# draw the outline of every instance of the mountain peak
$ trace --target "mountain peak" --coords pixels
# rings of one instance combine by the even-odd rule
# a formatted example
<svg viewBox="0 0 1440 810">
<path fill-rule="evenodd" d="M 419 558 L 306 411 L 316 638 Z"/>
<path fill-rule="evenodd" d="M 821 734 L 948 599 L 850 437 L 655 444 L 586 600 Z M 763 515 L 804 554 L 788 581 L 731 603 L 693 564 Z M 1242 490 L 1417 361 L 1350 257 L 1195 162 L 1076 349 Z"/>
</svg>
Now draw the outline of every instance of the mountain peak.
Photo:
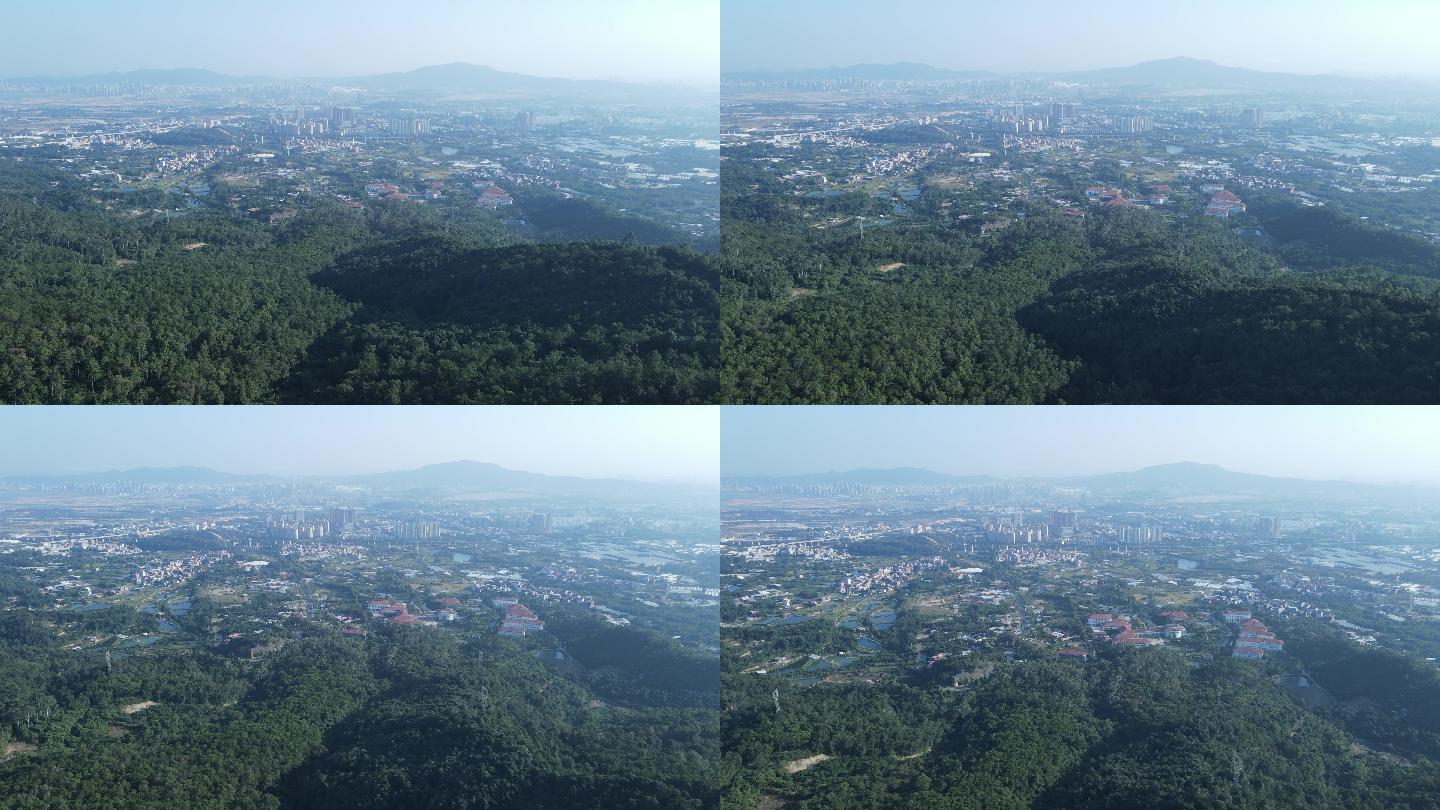
<svg viewBox="0 0 1440 810">
<path fill-rule="evenodd" d="M 1220 465 L 1190 461 L 1177 462 L 1155 465 L 1150 465 L 1137 470 L 1141 472 L 1163 470 L 1186 471 L 1203 471 L 1228 472 L 1228 470 Z"/>
<path fill-rule="evenodd" d="M 497 73 L 497 69 L 487 65 L 482 65 L 466 62 L 452 62 L 442 64 L 426 66 L 409 71 L 409 73 L 440 72 L 474 72 Z"/>
<path fill-rule="evenodd" d="M 1147 60 L 1136 64 L 1135 67 L 1151 65 L 1181 65 L 1202 66 L 1221 67 L 1221 65 L 1213 60 L 1186 56 L 1177 56 L 1175 57 Z"/>
</svg>

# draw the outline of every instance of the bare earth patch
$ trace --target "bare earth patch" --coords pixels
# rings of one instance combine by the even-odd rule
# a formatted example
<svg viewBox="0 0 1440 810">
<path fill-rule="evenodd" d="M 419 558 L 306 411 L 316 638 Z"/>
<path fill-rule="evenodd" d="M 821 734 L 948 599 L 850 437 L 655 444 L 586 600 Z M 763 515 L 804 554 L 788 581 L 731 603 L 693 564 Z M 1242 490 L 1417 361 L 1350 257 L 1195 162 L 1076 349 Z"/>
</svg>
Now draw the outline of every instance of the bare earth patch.
<svg viewBox="0 0 1440 810">
<path fill-rule="evenodd" d="M 905 263 L 899 262 L 895 262 L 879 266 L 876 269 L 880 272 L 891 272 L 902 268 L 906 266 Z"/>
<path fill-rule="evenodd" d="M 783 767 L 788 774 L 794 774 L 808 769 L 813 766 L 833 758 L 829 755 L 820 754 L 805 758 L 794 760 L 785 764 Z"/>
<path fill-rule="evenodd" d="M 37 750 L 37 746 L 33 744 L 16 741 L 12 741 L 5 746 L 2 759 L 7 759 L 16 754 L 33 752 Z"/>
<path fill-rule="evenodd" d="M 993 662 L 985 662 L 966 672 L 958 673 L 954 676 L 954 682 L 957 687 L 967 685 L 983 679 L 987 677 L 995 670 L 997 665 Z"/>
<path fill-rule="evenodd" d="M 195 250 L 207 246 L 207 243 L 203 242 L 192 242 L 194 243 L 189 243 L 183 246 L 183 249 L 189 251 Z"/>
<path fill-rule="evenodd" d="M 810 288 L 805 288 L 795 287 L 790 290 L 788 299 L 793 300 L 814 294 L 815 290 Z"/>
<path fill-rule="evenodd" d="M 137 260 L 128 259 L 120 258 L 116 258 L 113 263 L 117 266 L 127 266 L 137 264 Z"/>
<path fill-rule="evenodd" d="M 123 707 L 122 712 L 128 715 L 136 713 L 160 704 L 156 701 L 145 701 L 139 703 L 129 704 Z"/>
</svg>

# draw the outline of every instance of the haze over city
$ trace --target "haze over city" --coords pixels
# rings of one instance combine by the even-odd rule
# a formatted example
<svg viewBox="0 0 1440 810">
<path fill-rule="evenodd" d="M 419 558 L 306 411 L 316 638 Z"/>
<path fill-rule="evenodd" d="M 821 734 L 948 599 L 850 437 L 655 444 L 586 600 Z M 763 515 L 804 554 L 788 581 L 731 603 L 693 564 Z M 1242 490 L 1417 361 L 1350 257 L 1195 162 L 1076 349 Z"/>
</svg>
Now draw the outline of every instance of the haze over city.
<svg viewBox="0 0 1440 810">
<path fill-rule="evenodd" d="M 560 0 L 523 3 L 423 0 L 402 4 L 325 0 L 296 4 L 266 0 L 240 5 L 206 4 L 179 11 L 173 4 L 148 0 L 118 4 L 99 0 L 62 0 L 44 3 L 9 2 L 5 6 L 8 35 L 0 37 L 0 77 L 45 74 L 63 76 L 191 66 L 240 75 L 266 75 L 279 78 L 346 76 L 409 70 L 428 65 L 462 62 L 487 65 L 501 70 L 553 77 L 715 85 L 718 66 L 718 0 L 688 0 L 684 3 L 636 0 L 597 4 Z"/>
<path fill-rule="evenodd" d="M 878 407 L 779 408 L 726 408 L 722 413 L 723 475 L 785 475 L 869 468 L 920 467 L 951 474 L 1011 477 L 1055 477 L 1129 471 L 1148 466 L 1184 462 L 1214 464 L 1239 472 L 1310 479 L 1440 484 L 1432 459 L 1440 442 L 1440 418 L 1428 407 L 1370 407 L 1318 408 L 1138 406 L 1122 408 L 936 407 L 902 409 Z"/>
<path fill-rule="evenodd" d="M 634 407 L 565 412 L 542 407 L 457 408 L 376 406 L 372 407 L 247 407 L 11 408 L 0 426 L 0 445 L 6 447 L 0 475 L 68 474 L 148 467 L 199 466 L 227 472 L 290 475 L 350 474 L 391 471 L 462 460 L 486 462 L 521 471 L 558 475 L 704 483 L 715 481 L 718 455 L 717 408 Z"/>
<path fill-rule="evenodd" d="M 1440 6 L 1408 0 L 1388 0 L 1378 3 L 1349 0 L 1280 0 L 1261 4 L 1227 0 L 1205 3 L 1159 3 L 1125 0 L 1097 6 L 1045 0 L 1025 0 L 1001 4 L 953 3 L 913 0 L 881 5 L 844 0 L 802 0 L 781 4 L 744 0 L 726 1 L 721 22 L 723 71 L 784 70 L 869 63 L 921 62 L 945 68 L 1005 72 L 1081 70 L 1124 66 L 1144 61 L 1184 56 L 1266 71 L 1367 76 L 1440 77 L 1440 65 L 1434 60 L 1431 33 L 1440 27 Z"/>
</svg>

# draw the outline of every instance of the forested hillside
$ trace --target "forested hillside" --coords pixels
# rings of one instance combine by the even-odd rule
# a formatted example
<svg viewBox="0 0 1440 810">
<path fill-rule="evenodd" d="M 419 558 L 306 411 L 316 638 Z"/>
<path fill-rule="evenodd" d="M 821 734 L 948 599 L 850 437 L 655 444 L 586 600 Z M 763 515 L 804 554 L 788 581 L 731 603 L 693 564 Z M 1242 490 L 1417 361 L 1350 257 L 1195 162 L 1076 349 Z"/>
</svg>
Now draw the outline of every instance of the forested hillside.
<svg viewBox="0 0 1440 810">
<path fill-rule="evenodd" d="M 857 215 L 877 216 L 874 199 L 858 194 L 806 198 L 778 193 L 764 172 L 737 159 L 726 165 L 722 267 L 723 398 L 731 402 L 1200 403 L 1285 402 L 1434 402 L 1440 395 L 1440 252 L 1417 238 L 1391 233 L 1342 214 L 1271 206 L 1260 211 L 1279 243 L 1273 249 L 1254 247 L 1219 221 L 1130 209 L 1092 210 L 1083 221 L 1040 210 L 981 230 L 919 218 L 859 230 Z"/>
<path fill-rule="evenodd" d="M 151 217 L 143 209 L 99 206 L 43 172 L 6 166 L 0 177 L 0 401 L 17 403 L 600 402 L 689 402 L 714 400 L 718 386 L 718 278 L 710 258 L 686 249 L 619 242 L 526 242 L 494 218 L 478 214 L 457 224 L 418 204 L 375 203 L 360 211 L 320 199 L 305 207 L 251 213 L 209 209 L 178 217 Z M 126 196 L 127 205 L 145 206 L 145 192 Z"/>
<path fill-rule="evenodd" d="M 594 242 L 476 248 L 446 237 L 424 236 L 389 241 L 341 257 L 334 267 L 316 274 L 312 280 L 360 309 L 316 343 L 288 385 L 291 399 L 310 402 L 447 403 L 524 402 L 689 402 L 714 400 L 718 352 L 718 303 L 714 272 L 707 258 L 684 249 Z"/>
<path fill-rule="evenodd" d="M 52 628 L 10 613 L 0 634 L 0 806 L 18 808 L 123 807 L 266 808 L 363 807 L 524 808 L 697 808 L 714 806 L 717 743 L 715 665 L 710 662 L 703 707 L 660 688 L 641 701 L 603 700 L 581 675 L 563 676 L 542 665 L 532 654 L 492 634 L 465 642 L 444 630 L 403 627 L 360 640 L 323 634 L 291 640 L 275 653 L 253 661 L 243 652 L 254 645 L 197 646 L 116 658 L 111 669 L 102 654 L 61 650 Z M 616 641 L 621 647 L 662 644 L 626 629 Z M 660 663 L 694 668 L 685 651 L 670 648 Z M 128 609 L 117 611 L 134 622 L 146 619 Z"/>
<path fill-rule="evenodd" d="M 1279 242 L 1284 260 L 1294 266 L 1317 268 L 1333 267 L 1356 263 L 1377 266 L 1396 273 L 1440 278 L 1440 247 L 1413 235 L 1381 229 L 1332 208 L 1306 208 L 1280 202 L 1271 202 L 1258 207 L 1254 212 L 1270 236 Z"/>
<path fill-rule="evenodd" d="M 1048 660 L 1039 650 L 1024 650 L 1014 663 L 969 662 L 976 677 L 962 689 L 942 689 L 918 676 L 915 683 L 822 685 L 799 690 L 780 678 L 738 673 L 724 677 L 722 807 L 869 808 L 1247 808 L 1251 807 L 1440 808 L 1440 765 L 1404 742 L 1419 722 L 1397 717 L 1387 736 L 1367 736 L 1368 744 L 1392 746 L 1404 756 L 1377 755 L 1354 744 L 1351 735 L 1374 726 L 1356 726 L 1348 709 L 1310 710 L 1276 686 L 1265 669 L 1223 657 L 1195 668 L 1184 655 L 1166 650 L 1115 651 L 1087 664 Z M 1397 703 L 1439 697 L 1431 687 L 1410 686 Z M 1372 683 L 1356 687 L 1370 700 L 1384 691 Z M 809 766 L 791 773 L 783 766 L 809 761 Z M 1342 683 L 1341 673 L 1326 669 L 1331 683 Z M 779 688 L 781 709 L 776 712 L 772 691 Z"/>
</svg>

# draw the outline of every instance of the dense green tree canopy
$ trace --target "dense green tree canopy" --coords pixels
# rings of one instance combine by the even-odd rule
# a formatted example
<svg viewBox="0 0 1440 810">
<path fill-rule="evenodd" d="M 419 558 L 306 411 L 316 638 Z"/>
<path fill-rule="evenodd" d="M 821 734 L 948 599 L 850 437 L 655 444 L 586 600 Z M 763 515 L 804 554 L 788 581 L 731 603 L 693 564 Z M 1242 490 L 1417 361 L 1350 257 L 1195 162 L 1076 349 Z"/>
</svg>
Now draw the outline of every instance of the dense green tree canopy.
<svg viewBox="0 0 1440 810">
<path fill-rule="evenodd" d="M 611 697 L 600 649 L 589 672 L 563 675 L 542 664 L 533 654 L 492 635 L 462 643 L 455 633 L 429 628 L 394 628 L 363 639 L 337 637 L 319 629 L 253 661 L 244 645 L 178 647 L 116 657 L 111 668 L 99 654 L 61 649 L 53 628 L 8 612 L 0 634 L 0 750 L 16 743 L 20 752 L 0 762 L 0 806 L 20 808 L 122 807 L 271 808 L 353 807 L 522 808 L 713 808 L 718 748 L 716 665 L 635 629 L 619 629 L 594 640 L 616 651 L 648 651 L 649 659 L 630 664 L 653 674 L 642 689 Z M 596 628 L 577 624 L 562 630 L 581 648 Z"/>
<path fill-rule="evenodd" d="M 1195 667 L 1184 654 L 1166 650 L 1115 651 L 1085 665 L 1048 659 L 1003 664 L 960 691 L 916 684 L 794 686 L 782 678 L 735 673 L 724 676 L 722 806 L 738 810 L 782 802 L 801 808 L 1196 808 L 1230 807 L 1437 808 L 1440 765 L 1422 756 L 1403 764 L 1356 749 L 1347 733 L 1352 724 L 1344 709 L 1331 713 L 1310 710 L 1275 686 L 1264 669 L 1224 658 Z M 1408 721 L 1400 720 L 1387 734 L 1366 738 L 1404 746 Z M 823 760 L 792 775 L 781 766 L 817 756 Z M 1400 701 L 1435 697 L 1408 691 Z M 781 691 L 781 710 L 775 711 L 772 690 Z M 1350 647 L 1344 656 L 1367 655 Z"/>
<path fill-rule="evenodd" d="M 0 164 L 0 401 L 19 403 L 505 403 L 677 403 L 715 400 L 718 388 L 718 276 L 710 258 L 685 248 L 596 241 L 527 243 L 493 217 L 472 212 L 462 219 L 413 203 L 373 203 L 362 211 L 317 199 L 300 206 L 244 212 L 217 207 L 165 216 L 148 214 L 144 206 L 166 204 L 130 193 L 107 207 L 75 191 L 72 178 L 12 163 Z M 559 223 L 553 234 L 573 237 L 575 230 Z"/>
<path fill-rule="evenodd" d="M 1328 209 L 1298 209 L 1291 203 L 1263 202 L 1256 213 L 1274 235 L 1274 248 L 1256 248 L 1221 222 L 1138 210 L 1092 210 L 1083 222 L 1038 209 L 977 233 L 926 213 L 935 203 L 923 195 L 915 204 L 920 216 L 875 226 L 875 198 L 859 194 L 807 198 L 781 193 L 765 172 L 737 157 L 725 165 L 721 261 L 723 369 L 722 395 L 726 401 L 780 403 L 1047 403 L 1434 402 L 1440 390 L 1440 249 L 1412 236 L 1395 233 Z M 872 226 L 861 231 L 861 216 L 871 217 Z"/>
</svg>

